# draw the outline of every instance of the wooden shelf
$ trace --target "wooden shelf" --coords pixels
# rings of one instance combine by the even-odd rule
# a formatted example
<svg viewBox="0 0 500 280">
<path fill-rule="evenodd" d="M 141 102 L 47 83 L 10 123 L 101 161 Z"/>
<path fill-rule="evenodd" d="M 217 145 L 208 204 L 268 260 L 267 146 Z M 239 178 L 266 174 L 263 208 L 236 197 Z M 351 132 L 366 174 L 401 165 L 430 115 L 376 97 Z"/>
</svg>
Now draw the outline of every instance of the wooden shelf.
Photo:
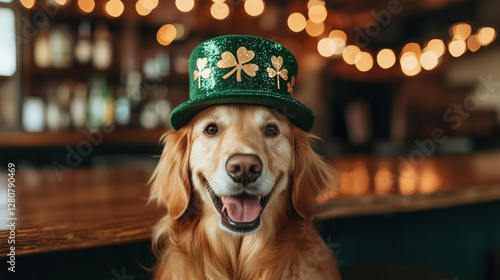
<svg viewBox="0 0 500 280">
<path fill-rule="evenodd" d="M 146 205 L 149 189 L 146 184 L 154 169 L 156 161 L 141 163 L 76 168 L 59 178 L 51 169 L 16 169 L 16 241 L 16 255 L 21 255 L 66 250 L 70 250 L 140 241 L 149 239 L 154 225 L 165 213 L 165 209 Z M 394 158 L 370 157 L 353 157 L 336 159 L 330 162 L 341 172 L 337 175 L 341 188 L 323 195 L 317 208 L 316 218 L 325 219 L 375 214 L 386 214 L 434 209 L 496 200 L 500 200 L 500 152 L 481 153 L 481 154 L 427 158 L 418 165 L 403 168 L 399 177 L 395 177 L 401 162 Z M 7 240 L 9 233 L 5 224 L 0 224 L 0 240 Z M 5 242 L 0 242 L 0 251 L 6 252 L 9 245 Z M 7 204 L 0 204 L 0 211 L 7 214 Z M 6 191 L 6 185 L 0 182 L 0 191 Z M 389 174 L 395 179 L 390 185 Z"/>
<path fill-rule="evenodd" d="M 24 132 L 20 131 L 8 132 L 0 132 L 0 148 L 5 148 L 40 147 L 75 146 L 81 141 L 89 141 L 96 146 L 96 142 L 107 144 L 127 144 L 131 145 L 150 144 L 158 144 L 161 137 L 167 130 L 166 128 L 153 129 L 115 128 L 104 129 L 104 128 L 92 133 L 88 130 L 84 129 L 80 131 L 39 132 Z"/>
</svg>

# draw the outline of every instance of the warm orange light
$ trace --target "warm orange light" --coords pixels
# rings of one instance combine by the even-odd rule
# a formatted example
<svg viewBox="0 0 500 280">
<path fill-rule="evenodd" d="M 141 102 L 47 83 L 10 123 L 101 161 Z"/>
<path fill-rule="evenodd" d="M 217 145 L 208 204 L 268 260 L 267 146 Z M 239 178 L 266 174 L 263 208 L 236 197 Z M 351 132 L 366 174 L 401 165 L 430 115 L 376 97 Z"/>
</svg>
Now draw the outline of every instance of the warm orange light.
<svg viewBox="0 0 500 280">
<path fill-rule="evenodd" d="M 451 34 L 450 34 L 453 38 L 454 40 L 465 41 L 471 34 L 471 27 L 469 24 L 465 23 L 457 23 L 451 27 Z"/>
<path fill-rule="evenodd" d="M 414 167 L 403 165 L 405 166 L 402 171 L 399 177 L 399 186 L 401 194 L 406 195 L 411 195 L 416 193 L 417 187 L 417 181 L 421 178 L 417 178 L 417 173 Z"/>
<path fill-rule="evenodd" d="M 213 3 L 210 10 L 211 14 L 215 19 L 222 20 L 225 18 L 229 15 L 229 7 L 224 3 Z"/>
<path fill-rule="evenodd" d="M 177 36 L 177 31 L 174 25 L 170 24 L 165 24 L 158 30 L 157 35 L 157 41 L 162 45 L 166 46 L 170 44 Z"/>
<path fill-rule="evenodd" d="M 194 0 L 176 0 L 175 3 L 176 6 L 179 11 L 183 12 L 187 12 L 191 11 L 194 7 Z"/>
<path fill-rule="evenodd" d="M 467 48 L 466 45 L 465 41 L 459 40 L 454 40 L 450 42 L 448 46 L 448 49 L 450 53 L 453 57 L 458 57 L 464 54 L 465 53 Z"/>
<path fill-rule="evenodd" d="M 355 65 L 358 70 L 362 72 L 365 72 L 370 70 L 373 66 L 373 59 L 370 53 L 366 52 L 361 52 L 357 54 L 355 58 Z"/>
<path fill-rule="evenodd" d="M 477 35 L 471 35 L 467 40 L 467 45 L 468 49 L 472 52 L 476 52 L 481 46 L 481 44 L 479 40 L 479 36 Z"/>
<path fill-rule="evenodd" d="M 306 25 L 306 20 L 305 16 L 300 13 L 296 12 L 297 13 L 292 13 L 288 18 L 287 24 L 288 22 L 288 27 L 294 32 L 299 32 L 305 29 Z"/>
<path fill-rule="evenodd" d="M 30 9 L 34 6 L 35 2 L 35 0 L 22 0 L 20 1 L 23 6 L 28 9 Z"/>
<path fill-rule="evenodd" d="M 156 8 L 159 2 L 159 0 L 139 0 L 143 6 L 144 7 L 147 9 L 148 9 L 152 10 Z"/>
<path fill-rule="evenodd" d="M 413 43 L 409 43 L 404 46 L 401 52 L 402 53 L 413 52 L 416 56 L 420 55 L 421 51 L 420 45 L 417 43 L 415 43 L 411 42 Z"/>
<path fill-rule="evenodd" d="M 314 6 L 318 5 L 321 6 L 325 6 L 325 4 L 326 4 L 324 0 L 309 0 L 307 4 L 307 8 L 309 9 Z"/>
<path fill-rule="evenodd" d="M 420 63 L 423 69 L 424 68 L 426 70 L 431 70 L 437 66 L 438 64 L 438 58 L 435 52 L 431 51 L 424 51 L 420 57 Z"/>
<path fill-rule="evenodd" d="M 439 57 L 443 55 L 445 53 L 446 47 L 444 43 L 441 39 L 431 39 L 427 44 L 427 50 L 432 51 L 436 54 L 437 57 Z"/>
<path fill-rule="evenodd" d="M 375 192 L 377 194 L 390 194 L 394 183 L 394 178 L 392 174 L 388 168 L 382 168 L 377 171 L 377 172 L 374 178 Z"/>
<path fill-rule="evenodd" d="M 248 15 L 253 16 L 258 16 L 263 13 L 264 9 L 264 2 L 261 0 L 246 0 L 244 6 L 244 8 Z"/>
<path fill-rule="evenodd" d="M 310 36 L 315 37 L 320 36 L 324 31 L 324 24 L 323 22 L 319 23 L 315 23 L 309 19 L 306 23 L 306 31 Z"/>
<path fill-rule="evenodd" d="M 56 3 L 62 6 L 66 5 L 68 2 L 67 0 L 54 0 Z"/>
<path fill-rule="evenodd" d="M 315 5 L 308 9 L 308 16 L 311 21 L 315 23 L 320 23 L 325 21 L 327 17 L 327 11 L 324 5 Z"/>
<path fill-rule="evenodd" d="M 496 32 L 494 28 L 488 27 L 483 27 L 478 30 L 479 41 L 482 46 L 486 46 L 496 39 Z"/>
<path fill-rule="evenodd" d="M 400 59 L 400 62 L 401 68 L 404 74 L 408 76 L 414 76 L 421 72 L 421 66 L 419 62 L 418 58 L 416 54 L 412 52 L 405 52 L 407 53 L 403 53 Z"/>
<path fill-rule="evenodd" d="M 118 17 L 123 13 L 124 9 L 124 4 L 119 0 L 111 0 L 106 4 L 105 8 L 107 13 L 112 17 Z"/>
<path fill-rule="evenodd" d="M 329 37 L 331 39 L 338 38 L 345 42 L 347 41 L 347 36 L 345 32 L 341 30 L 334 30 L 330 32 Z"/>
<path fill-rule="evenodd" d="M 354 45 L 349 45 L 344 49 L 343 54 L 343 58 L 346 63 L 350 65 L 354 65 L 355 63 L 356 56 L 361 52 L 359 48 L 360 47 L 358 47 Z"/>
<path fill-rule="evenodd" d="M 377 55 L 377 62 L 381 68 L 386 69 L 390 68 L 391 67 L 395 64 L 396 60 L 396 57 L 394 52 L 390 49 L 382 49 Z"/>
<path fill-rule="evenodd" d="M 418 59 L 415 53 L 411 52 L 407 52 L 402 55 L 400 60 L 401 66 L 403 69 L 410 70 L 416 68 L 419 63 Z"/>
<path fill-rule="evenodd" d="M 136 10 L 139 15 L 144 16 L 148 15 L 152 10 L 150 9 L 148 9 L 143 6 L 141 1 L 137 1 L 135 6 Z"/>
<path fill-rule="evenodd" d="M 324 57 L 328 57 L 332 56 L 335 52 L 335 45 L 333 41 L 331 39 L 327 38 L 322 38 L 318 43 L 317 48 L 320 55 Z"/>
</svg>

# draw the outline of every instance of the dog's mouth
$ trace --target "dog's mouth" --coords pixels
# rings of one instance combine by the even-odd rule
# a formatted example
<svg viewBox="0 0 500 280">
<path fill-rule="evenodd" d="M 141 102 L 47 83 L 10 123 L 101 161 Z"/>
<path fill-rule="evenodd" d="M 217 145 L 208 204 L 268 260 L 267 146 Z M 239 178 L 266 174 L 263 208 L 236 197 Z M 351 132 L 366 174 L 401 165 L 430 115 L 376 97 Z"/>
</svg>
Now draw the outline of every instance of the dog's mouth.
<svg viewBox="0 0 500 280">
<path fill-rule="evenodd" d="M 241 233 L 247 233 L 256 230 L 260 225 L 260 216 L 269 201 L 272 192 L 265 196 L 261 196 L 250 194 L 246 192 L 233 196 L 220 196 L 216 195 L 207 180 L 203 174 L 199 174 L 202 181 L 207 188 L 215 207 L 221 216 L 221 225 L 234 232 Z M 277 182 L 281 176 L 279 176 Z"/>
</svg>

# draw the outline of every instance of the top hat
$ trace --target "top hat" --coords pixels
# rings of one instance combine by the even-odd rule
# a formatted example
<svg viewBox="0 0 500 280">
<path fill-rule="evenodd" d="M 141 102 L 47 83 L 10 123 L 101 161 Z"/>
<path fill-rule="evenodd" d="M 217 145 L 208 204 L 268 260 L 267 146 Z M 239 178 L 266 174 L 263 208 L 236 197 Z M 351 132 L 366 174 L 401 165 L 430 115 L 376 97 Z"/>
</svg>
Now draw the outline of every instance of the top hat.
<svg viewBox="0 0 500 280">
<path fill-rule="evenodd" d="M 297 61 L 291 52 L 280 44 L 266 39 L 252 36 L 234 35 L 229 35 L 211 39 L 202 43 L 194 49 L 189 59 L 189 100 L 174 108 L 170 117 L 171 127 L 176 130 L 184 126 L 201 110 L 212 105 L 231 104 L 247 104 L 268 106 L 282 113 L 299 128 L 307 132 L 311 130 L 315 117 L 312 110 L 292 97 L 293 91 L 298 69 Z"/>
</svg>

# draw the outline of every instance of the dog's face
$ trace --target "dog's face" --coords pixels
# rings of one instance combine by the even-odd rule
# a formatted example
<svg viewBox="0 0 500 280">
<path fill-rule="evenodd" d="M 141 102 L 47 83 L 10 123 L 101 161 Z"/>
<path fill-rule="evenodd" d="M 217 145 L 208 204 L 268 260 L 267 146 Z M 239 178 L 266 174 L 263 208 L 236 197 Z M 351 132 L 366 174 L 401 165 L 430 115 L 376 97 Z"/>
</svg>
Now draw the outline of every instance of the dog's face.
<svg viewBox="0 0 500 280">
<path fill-rule="evenodd" d="M 291 124 L 281 113 L 263 106 L 222 105 L 208 108 L 199 113 L 193 120 L 192 144 L 189 160 L 189 167 L 191 179 L 194 188 L 200 193 L 204 203 L 209 204 L 213 214 L 220 216 L 220 226 L 225 230 L 236 233 L 247 233 L 257 230 L 261 223 L 260 216 L 266 214 L 265 209 L 273 195 L 277 195 L 286 189 L 291 171 L 292 155 L 292 135 Z"/>
<path fill-rule="evenodd" d="M 309 141 L 313 136 L 299 129 L 280 113 L 267 107 L 254 105 L 215 105 L 202 110 L 185 126 L 177 131 L 167 132 L 164 137 L 165 147 L 152 179 L 151 199 L 167 206 L 169 217 L 184 224 L 194 220 L 192 215 L 209 222 L 204 224 L 219 224 L 224 230 L 237 234 L 247 234 L 266 227 L 270 233 L 278 223 L 289 220 L 293 210 L 298 218 L 307 219 L 312 216 L 317 195 L 333 184 L 330 168 L 311 148 Z"/>
</svg>

